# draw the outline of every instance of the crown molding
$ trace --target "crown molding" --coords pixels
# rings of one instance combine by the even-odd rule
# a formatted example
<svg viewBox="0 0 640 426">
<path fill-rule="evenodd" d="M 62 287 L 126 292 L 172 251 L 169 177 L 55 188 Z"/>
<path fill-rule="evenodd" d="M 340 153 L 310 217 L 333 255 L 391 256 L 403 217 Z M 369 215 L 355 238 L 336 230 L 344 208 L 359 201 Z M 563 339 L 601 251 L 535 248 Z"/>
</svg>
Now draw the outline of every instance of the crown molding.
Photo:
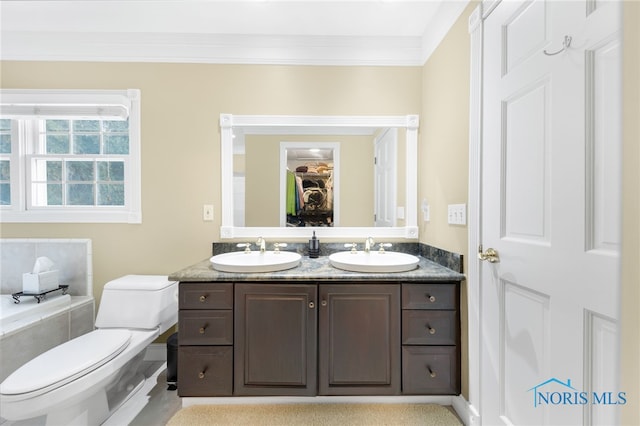
<svg viewBox="0 0 640 426">
<path fill-rule="evenodd" d="M 0 59 L 12 61 L 81 61 L 104 62 L 158 62 L 181 63 L 245 64 L 364 66 L 422 66 L 439 45 L 468 4 L 469 0 L 442 1 L 435 14 L 431 16 L 423 34 L 414 36 L 313 35 L 279 35 L 233 34 L 163 32 L 47 31 L 24 30 L 13 27 L 3 30 L 0 39 Z"/>
<path fill-rule="evenodd" d="M 148 33 L 125 33 L 33 32 L 7 31 L 2 33 L 0 49 L 1 60 L 22 61 L 87 61 L 110 62 L 147 62 L 241 64 L 331 65 L 355 66 L 359 65 L 398 66 L 422 66 L 421 37 L 312 36 L 276 36 Z"/>
</svg>

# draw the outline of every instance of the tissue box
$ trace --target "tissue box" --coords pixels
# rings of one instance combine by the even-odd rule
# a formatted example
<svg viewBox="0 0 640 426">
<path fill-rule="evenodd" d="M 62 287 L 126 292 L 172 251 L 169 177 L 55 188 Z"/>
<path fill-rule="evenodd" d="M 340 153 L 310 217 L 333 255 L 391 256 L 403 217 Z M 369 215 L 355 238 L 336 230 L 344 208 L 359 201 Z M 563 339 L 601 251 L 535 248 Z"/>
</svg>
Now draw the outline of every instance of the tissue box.
<svg viewBox="0 0 640 426">
<path fill-rule="evenodd" d="M 38 294 L 59 288 L 58 272 L 56 269 L 51 271 L 36 273 L 23 273 L 23 293 Z"/>
</svg>

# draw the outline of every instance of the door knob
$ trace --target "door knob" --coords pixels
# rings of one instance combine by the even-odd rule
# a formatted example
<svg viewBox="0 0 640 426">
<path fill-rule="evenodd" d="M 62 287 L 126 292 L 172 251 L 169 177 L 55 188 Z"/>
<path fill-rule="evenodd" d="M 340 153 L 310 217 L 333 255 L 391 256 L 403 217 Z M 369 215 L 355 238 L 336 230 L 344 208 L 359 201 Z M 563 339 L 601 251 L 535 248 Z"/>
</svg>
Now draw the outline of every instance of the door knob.
<svg viewBox="0 0 640 426">
<path fill-rule="evenodd" d="M 485 251 L 483 251 L 483 246 L 479 244 L 478 251 L 478 258 L 483 261 L 488 261 L 491 263 L 496 263 L 500 261 L 498 253 L 495 249 L 491 248 L 489 248 Z"/>
</svg>

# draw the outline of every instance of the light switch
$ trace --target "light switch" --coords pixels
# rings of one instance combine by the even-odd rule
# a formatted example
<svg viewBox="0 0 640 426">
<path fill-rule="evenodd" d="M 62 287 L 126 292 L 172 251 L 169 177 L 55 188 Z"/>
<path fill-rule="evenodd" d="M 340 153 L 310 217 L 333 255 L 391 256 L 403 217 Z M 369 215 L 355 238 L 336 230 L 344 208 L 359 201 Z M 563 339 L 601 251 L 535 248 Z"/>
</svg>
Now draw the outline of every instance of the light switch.
<svg viewBox="0 0 640 426">
<path fill-rule="evenodd" d="M 205 204 L 203 207 L 203 221 L 213 221 L 214 219 L 214 207 L 213 205 Z"/>
<path fill-rule="evenodd" d="M 448 206 L 448 224 L 457 225 L 466 225 L 466 204 L 453 204 Z"/>
<path fill-rule="evenodd" d="M 423 213 L 423 219 L 425 222 L 429 222 L 430 220 L 430 207 L 427 200 L 425 199 L 423 199 L 421 205 L 421 209 Z"/>
</svg>

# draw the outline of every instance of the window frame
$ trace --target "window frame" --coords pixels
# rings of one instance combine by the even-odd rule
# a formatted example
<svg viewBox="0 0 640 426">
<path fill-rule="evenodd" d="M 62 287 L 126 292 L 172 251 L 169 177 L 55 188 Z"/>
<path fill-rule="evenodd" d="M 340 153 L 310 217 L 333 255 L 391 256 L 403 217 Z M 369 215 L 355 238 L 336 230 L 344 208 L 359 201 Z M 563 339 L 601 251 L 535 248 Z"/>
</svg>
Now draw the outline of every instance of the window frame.
<svg viewBox="0 0 640 426">
<path fill-rule="evenodd" d="M 122 223 L 137 224 L 142 223 L 141 198 L 141 167 L 140 90 L 136 89 L 95 91 L 79 90 L 74 91 L 40 90 L 0 90 L 3 117 L 12 118 L 11 205 L 0 206 L 0 223 Z M 129 122 L 129 152 L 128 156 L 108 154 L 104 158 L 125 158 L 125 206 L 98 205 L 78 206 L 32 206 L 30 197 L 31 191 L 31 158 L 45 157 L 35 150 L 38 140 L 38 120 L 49 119 L 114 119 L 98 116 L 105 110 L 114 111 L 119 114 L 126 109 Z M 20 106 L 15 108 L 16 114 L 11 114 L 11 108 L 19 104 L 21 99 L 33 107 Z M 64 157 L 82 159 L 84 155 L 68 154 Z M 40 110 L 47 110 L 46 116 L 37 115 Z M 17 167 L 12 163 L 17 156 Z M 78 111 L 82 111 L 82 115 L 78 115 Z M 39 110 L 38 105 L 44 105 Z"/>
</svg>

